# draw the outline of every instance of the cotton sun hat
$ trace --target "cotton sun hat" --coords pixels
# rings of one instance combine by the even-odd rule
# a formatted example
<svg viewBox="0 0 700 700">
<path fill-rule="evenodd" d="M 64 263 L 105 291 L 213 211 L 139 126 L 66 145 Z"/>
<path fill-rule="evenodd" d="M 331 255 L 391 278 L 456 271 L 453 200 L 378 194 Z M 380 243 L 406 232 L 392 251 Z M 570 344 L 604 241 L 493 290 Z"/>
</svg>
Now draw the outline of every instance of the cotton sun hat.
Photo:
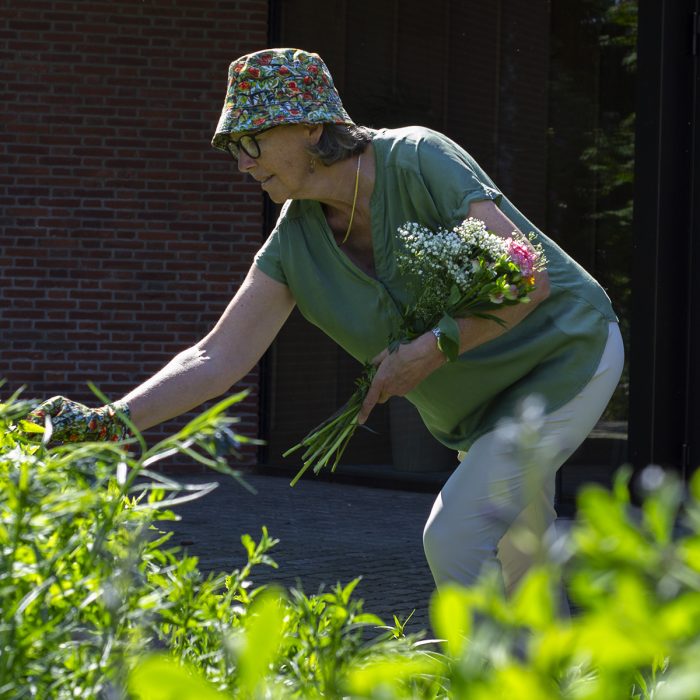
<svg viewBox="0 0 700 700">
<path fill-rule="evenodd" d="M 228 72 L 228 85 L 224 105 L 211 146 L 220 150 L 226 150 L 225 145 L 233 134 L 258 131 L 282 124 L 307 123 L 311 124 L 330 123 L 350 125 L 354 124 L 344 108 L 329 71 L 319 55 L 294 48 L 275 48 L 244 55 L 231 63 Z"/>
</svg>

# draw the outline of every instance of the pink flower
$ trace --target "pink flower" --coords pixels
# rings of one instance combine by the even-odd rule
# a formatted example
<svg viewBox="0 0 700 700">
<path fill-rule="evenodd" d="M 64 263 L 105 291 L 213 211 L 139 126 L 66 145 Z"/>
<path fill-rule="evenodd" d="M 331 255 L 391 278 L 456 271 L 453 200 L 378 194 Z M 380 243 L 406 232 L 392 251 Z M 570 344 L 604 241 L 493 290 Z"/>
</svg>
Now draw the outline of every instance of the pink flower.
<svg viewBox="0 0 700 700">
<path fill-rule="evenodd" d="M 538 256 L 536 251 L 521 241 L 510 238 L 506 240 L 508 248 L 508 253 L 511 258 L 518 266 L 521 272 L 524 277 L 532 277 Z"/>
</svg>

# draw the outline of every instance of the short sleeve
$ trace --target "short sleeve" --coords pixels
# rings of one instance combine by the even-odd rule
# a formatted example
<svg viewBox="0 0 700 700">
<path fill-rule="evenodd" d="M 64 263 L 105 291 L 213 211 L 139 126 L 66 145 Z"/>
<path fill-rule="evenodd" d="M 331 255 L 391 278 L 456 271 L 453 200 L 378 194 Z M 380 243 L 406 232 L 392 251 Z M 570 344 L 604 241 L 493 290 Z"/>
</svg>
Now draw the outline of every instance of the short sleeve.
<svg viewBox="0 0 700 700">
<path fill-rule="evenodd" d="M 287 202 L 284 206 L 275 227 L 264 244 L 256 254 L 254 258 L 254 264 L 263 272 L 273 279 L 288 286 L 288 282 L 283 268 L 279 237 L 280 233 L 280 229 L 290 202 Z"/>
<path fill-rule="evenodd" d="M 468 153 L 457 144 L 445 136 L 436 132 L 427 132 L 418 144 L 418 156 L 420 169 L 423 180 L 438 208 L 456 224 L 467 218 L 471 202 L 489 200 L 500 206 L 502 194 L 488 176 Z"/>
</svg>

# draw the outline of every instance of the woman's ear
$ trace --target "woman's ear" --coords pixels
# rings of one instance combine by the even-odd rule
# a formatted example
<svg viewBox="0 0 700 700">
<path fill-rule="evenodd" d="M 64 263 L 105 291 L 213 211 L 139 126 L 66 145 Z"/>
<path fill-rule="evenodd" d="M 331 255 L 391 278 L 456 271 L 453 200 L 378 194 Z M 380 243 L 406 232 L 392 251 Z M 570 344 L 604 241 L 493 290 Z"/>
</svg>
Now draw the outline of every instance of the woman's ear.
<svg viewBox="0 0 700 700">
<path fill-rule="evenodd" d="M 308 137 L 308 146 L 313 146 L 317 145 L 320 139 L 323 132 L 323 124 L 307 124 L 303 126 L 305 126 L 307 131 Z"/>
</svg>

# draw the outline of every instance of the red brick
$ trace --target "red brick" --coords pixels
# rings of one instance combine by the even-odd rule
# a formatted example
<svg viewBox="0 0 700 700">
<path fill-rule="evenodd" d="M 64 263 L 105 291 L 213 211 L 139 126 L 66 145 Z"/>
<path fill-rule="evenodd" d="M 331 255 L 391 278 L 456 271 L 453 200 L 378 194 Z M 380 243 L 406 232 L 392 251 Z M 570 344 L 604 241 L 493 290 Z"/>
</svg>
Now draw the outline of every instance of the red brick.
<svg viewBox="0 0 700 700">
<path fill-rule="evenodd" d="M 2 248 L 9 262 L 0 273 L 3 352 L 9 363 L 6 374 L 11 387 L 26 382 L 28 396 L 63 393 L 95 403 L 84 384 L 89 378 L 116 397 L 161 367 L 170 357 L 207 332 L 241 280 L 263 236 L 261 193 L 211 150 L 208 143 L 222 102 L 227 66 L 233 58 L 267 42 L 267 0 L 230 3 L 219 0 L 152 0 L 146 7 L 138 0 L 89 3 L 84 10 L 60 0 L 10 1 L 9 20 L 0 36 L 5 41 L 0 77 L 5 88 L 0 109 L 4 117 L 0 146 L 6 157 L 0 193 L 3 216 Z M 258 429 L 256 390 L 239 412 L 251 435 Z M 240 384 L 257 389 L 258 375 L 255 371 Z M 238 28 L 235 34 L 221 30 L 222 21 Z"/>
</svg>

